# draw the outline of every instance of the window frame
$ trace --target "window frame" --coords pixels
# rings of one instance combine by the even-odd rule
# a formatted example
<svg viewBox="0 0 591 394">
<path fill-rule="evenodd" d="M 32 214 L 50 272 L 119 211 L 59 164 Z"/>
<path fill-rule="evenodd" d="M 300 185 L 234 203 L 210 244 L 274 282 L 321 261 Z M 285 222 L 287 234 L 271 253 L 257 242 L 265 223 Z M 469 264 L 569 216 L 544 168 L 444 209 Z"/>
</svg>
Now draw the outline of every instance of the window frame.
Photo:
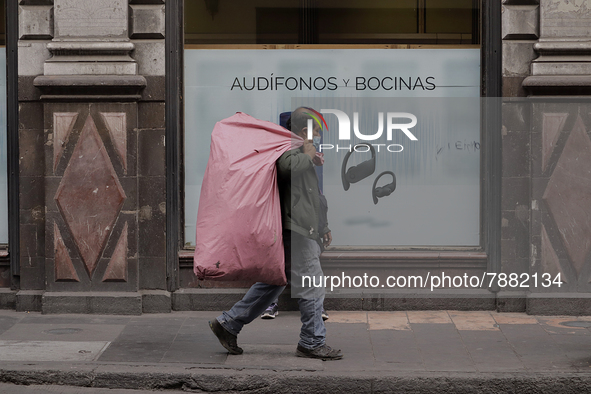
<svg viewBox="0 0 591 394">
<path fill-rule="evenodd" d="M 183 14 L 183 0 L 166 3 L 166 116 L 167 226 L 166 244 L 168 291 L 174 291 L 179 288 L 179 267 L 192 265 L 194 250 L 184 247 L 184 221 L 181 215 L 184 211 L 183 185 L 184 179 L 184 169 L 182 164 L 184 111 L 182 98 L 184 85 L 183 78 L 184 65 Z M 423 249 L 416 251 L 375 251 L 373 258 L 382 261 L 411 259 L 419 254 L 428 261 L 443 263 L 457 259 L 463 259 L 469 263 L 485 265 L 487 272 L 500 272 L 501 196 L 501 134 L 499 133 L 501 122 L 500 100 L 491 100 L 495 105 L 483 105 L 481 115 L 481 143 L 484 148 L 481 154 L 481 239 L 477 254 L 473 248 L 447 248 L 449 253 L 441 252 L 442 248 L 430 253 Z M 481 0 L 481 45 L 481 98 L 501 98 L 501 68 L 501 3 L 494 0 Z M 493 287 L 491 291 L 499 291 Z M 340 255 L 347 254 L 339 251 Z"/>
<path fill-rule="evenodd" d="M 11 288 L 16 290 L 19 286 L 20 270 L 20 226 L 19 181 L 19 168 L 18 95 L 18 33 L 19 29 L 18 22 L 18 1 L 5 1 L 5 21 L 6 31 L 5 35 L 6 45 L 7 73 L 6 77 L 7 87 L 7 137 L 8 201 L 8 248 L 1 258 L 9 258 L 11 277 Z"/>
</svg>

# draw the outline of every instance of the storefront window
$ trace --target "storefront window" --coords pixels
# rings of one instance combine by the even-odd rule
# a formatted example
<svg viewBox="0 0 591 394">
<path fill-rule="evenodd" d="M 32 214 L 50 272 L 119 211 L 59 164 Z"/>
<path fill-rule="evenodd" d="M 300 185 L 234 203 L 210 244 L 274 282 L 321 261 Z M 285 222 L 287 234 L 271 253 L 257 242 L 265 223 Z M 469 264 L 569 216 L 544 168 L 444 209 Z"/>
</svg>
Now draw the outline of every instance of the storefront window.
<svg viewBox="0 0 591 394">
<path fill-rule="evenodd" d="M 241 111 L 260 119 L 280 123 L 280 116 L 298 106 L 347 112 L 353 133 L 354 113 L 359 112 L 358 124 L 369 134 L 380 128 L 378 118 L 389 111 L 414 114 L 420 119 L 415 129 L 419 140 L 410 144 L 403 143 L 404 135 L 393 137 L 389 144 L 404 145 L 405 153 L 385 151 L 388 140 L 376 158 L 376 172 L 345 193 L 341 181 L 342 164 L 347 151 L 325 150 L 326 165 L 319 172 L 323 189 L 329 201 L 329 220 L 337 247 L 472 246 L 480 246 L 480 103 L 480 85 L 479 2 L 471 0 L 330 1 L 219 1 L 185 0 L 184 147 L 185 188 L 184 235 L 186 246 L 194 245 L 200 187 L 208 160 L 210 135 L 216 122 Z M 376 204 L 371 201 L 371 187 L 376 177 L 385 170 L 394 170 L 397 178 L 396 200 Z M 325 111 L 328 130 L 323 132 L 323 143 L 334 146 L 345 145 L 339 139 L 340 122 L 333 112 Z M 350 154 L 349 167 L 368 159 L 369 153 Z M 363 141 L 353 138 L 352 145 Z"/>
</svg>

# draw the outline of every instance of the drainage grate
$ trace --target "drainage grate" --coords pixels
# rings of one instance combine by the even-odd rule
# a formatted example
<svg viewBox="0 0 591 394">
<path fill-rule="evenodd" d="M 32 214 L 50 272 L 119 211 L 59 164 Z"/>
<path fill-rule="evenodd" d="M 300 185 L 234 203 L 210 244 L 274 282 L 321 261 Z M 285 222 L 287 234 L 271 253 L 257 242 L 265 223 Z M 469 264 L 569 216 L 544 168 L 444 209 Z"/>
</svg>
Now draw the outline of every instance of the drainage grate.
<svg viewBox="0 0 591 394">
<path fill-rule="evenodd" d="M 569 327 L 570 327 L 591 328 L 591 322 L 585 321 L 568 321 L 559 323 L 561 325 Z"/>
<path fill-rule="evenodd" d="M 52 329 L 44 331 L 43 332 L 47 334 L 57 335 L 61 335 L 74 334 L 82 331 L 82 329 L 76 328 L 60 328 L 58 329 Z"/>
</svg>

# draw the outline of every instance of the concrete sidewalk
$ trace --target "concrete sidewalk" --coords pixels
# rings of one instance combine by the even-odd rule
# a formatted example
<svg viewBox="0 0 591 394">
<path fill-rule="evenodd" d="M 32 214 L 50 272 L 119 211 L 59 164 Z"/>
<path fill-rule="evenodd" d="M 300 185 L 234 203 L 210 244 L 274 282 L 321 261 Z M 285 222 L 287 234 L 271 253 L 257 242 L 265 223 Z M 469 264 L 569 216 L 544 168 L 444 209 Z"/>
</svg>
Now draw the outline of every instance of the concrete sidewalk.
<svg viewBox="0 0 591 394">
<path fill-rule="evenodd" d="M 326 362 L 294 357 L 300 325 L 298 312 L 281 312 L 275 320 L 257 320 L 244 328 L 237 341 L 245 350 L 241 356 L 228 355 L 208 328 L 207 322 L 219 314 L 215 312 L 174 312 L 170 314 L 131 316 L 75 315 L 49 315 L 0 311 L 0 382 L 24 384 L 61 384 L 74 386 L 162 390 L 189 390 L 208 392 L 228 392 L 249 391 L 267 393 L 353 392 L 358 393 L 401 392 L 418 393 L 459 392 L 591 392 L 591 317 L 560 316 L 546 317 L 509 313 L 441 311 L 385 312 L 331 312 L 327 325 L 327 344 L 343 350 L 344 360 Z"/>
</svg>

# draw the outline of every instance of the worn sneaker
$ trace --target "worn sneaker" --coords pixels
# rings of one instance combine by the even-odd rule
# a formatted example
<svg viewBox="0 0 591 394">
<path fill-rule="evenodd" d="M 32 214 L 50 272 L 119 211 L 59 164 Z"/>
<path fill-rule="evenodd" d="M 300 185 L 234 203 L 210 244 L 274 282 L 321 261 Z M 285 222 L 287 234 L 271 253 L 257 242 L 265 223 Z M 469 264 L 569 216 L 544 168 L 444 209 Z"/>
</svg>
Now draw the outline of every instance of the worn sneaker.
<svg viewBox="0 0 591 394">
<path fill-rule="evenodd" d="M 324 309 L 323 307 L 322 312 L 322 319 L 325 321 L 329 319 L 329 315 L 328 314 Z"/>
<path fill-rule="evenodd" d="M 211 329 L 218 339 L 221 345 L 228 350 L 230 354 L 238 355 L 243 353 L 243 349 L 237 346 L 237 336 L 233 335 L 222 326 L 217 319 L 208 322 Z"/>
<path fill-rule="evenodd" d="M 324 361 L 333 360 L 338 360 L 343 358 L 343 355 L 340 350 L 336 350 L 327 345 L 323 345 L 319 347 L 312 349 L 307 349 L 298 344 L 296 352 L 296 356 L 301 357 L 320 359 Z"/>
<path fill-rule="evenodd" d="M 278 314 L 278 306 L 276 303 L 272 303 L 263 313 L 261 316 L 262 319 L 274 319 Z"/>
</svg>

